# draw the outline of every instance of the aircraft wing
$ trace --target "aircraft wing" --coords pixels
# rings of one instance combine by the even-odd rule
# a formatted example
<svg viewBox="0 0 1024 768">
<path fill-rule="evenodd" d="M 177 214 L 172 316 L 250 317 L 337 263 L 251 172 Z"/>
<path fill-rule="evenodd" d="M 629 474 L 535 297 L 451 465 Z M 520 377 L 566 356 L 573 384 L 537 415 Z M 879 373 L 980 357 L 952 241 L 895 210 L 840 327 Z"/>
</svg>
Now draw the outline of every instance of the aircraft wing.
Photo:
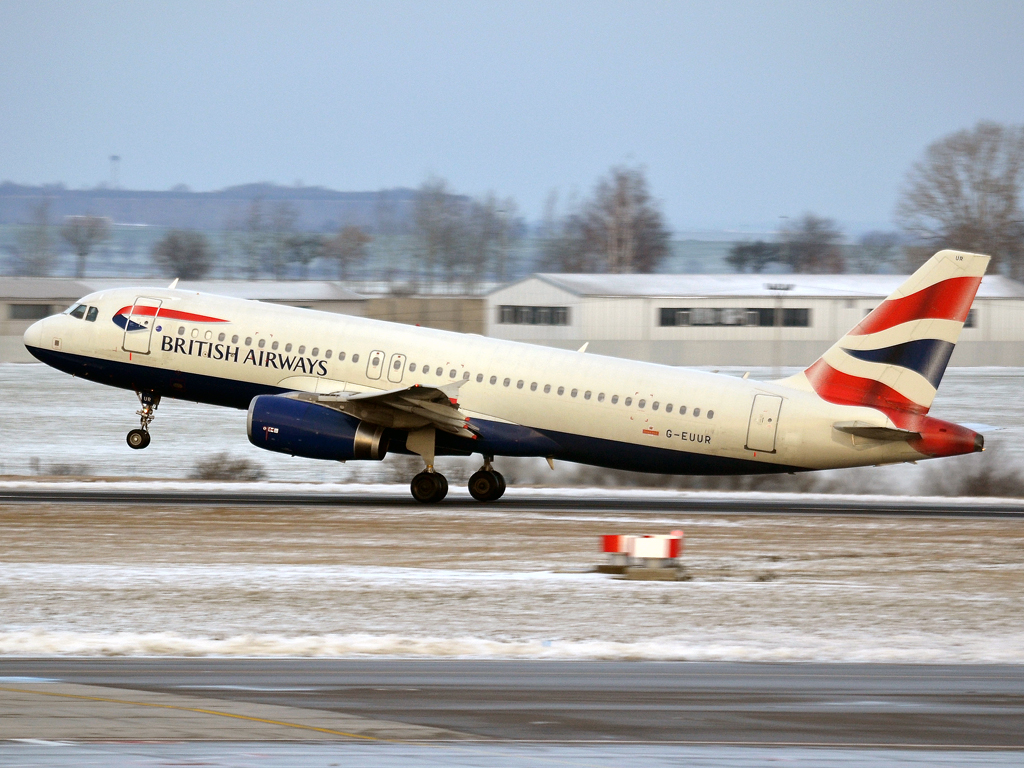
<svg viewBox="0 0 1024 768">
<path fill-rule="evenodd" d="M 462 381 L 438 387 L 416 385 L 387 391 L 354 393 L 347 392 L 325 393 L 294 392 L 289 396 L 326 406 L 345 413 L 363 421 L 388 428 L 405 429 L 415 429 L 431 426 L 454 435 L 473 438 L 477 435 L 457 402 L 458 390 Z"/>
</svg>

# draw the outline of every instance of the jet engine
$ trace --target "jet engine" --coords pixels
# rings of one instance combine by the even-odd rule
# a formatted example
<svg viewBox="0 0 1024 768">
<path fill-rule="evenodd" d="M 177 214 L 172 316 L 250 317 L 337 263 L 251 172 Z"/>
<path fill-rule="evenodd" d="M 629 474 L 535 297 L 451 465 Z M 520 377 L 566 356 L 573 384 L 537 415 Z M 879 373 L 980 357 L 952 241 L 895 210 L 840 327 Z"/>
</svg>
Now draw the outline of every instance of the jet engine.
<svg viewBox="0 0 1024 768">
<path fill-rule="evenodd" d="M 273 451 L 310 458 L 344 461 L 353 459 L 380 460 L 387 454 L 388 440 L 383 427 L 366 423 L 348 415 L 322 405 L 281 395 L 260 395 L 252 399 L 248 410 L 247 429 L 250 442 L 259 447 Z"/>
</svg>

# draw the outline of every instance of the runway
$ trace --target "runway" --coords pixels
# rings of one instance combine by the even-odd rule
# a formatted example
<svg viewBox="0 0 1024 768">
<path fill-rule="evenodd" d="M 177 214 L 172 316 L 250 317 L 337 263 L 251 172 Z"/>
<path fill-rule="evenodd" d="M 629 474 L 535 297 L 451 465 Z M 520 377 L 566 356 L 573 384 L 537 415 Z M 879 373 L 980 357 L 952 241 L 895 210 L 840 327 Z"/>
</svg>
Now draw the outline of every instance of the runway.
<svg viewBox="0 0 1024 768">
<path fill-rule="evenodd" d="M 689 494 L 666 498 L 667 494 L 635 493 L 603 494 L 598 490 L 580 488 L 577 493 L 563 492 L 547 495 L 539 488 L 520 495 L 513 488 L 499 502 L 482 504 L 465 495 L 453 493 L 440 505 L 465 511 L 474 509 L 516 511 L 525 513 L 578 511 L 583 503 L 589 512 L 639 512 L 737 514 L 766 513 L 1024 518 L 1024 500 L 997 499 L 989 500 L 972 499 L 969 505 L 960 500 L 937 497 L 933 499 L 890 497 L 872 497 L 800 498 L 795 495 L 749 494 L 723 498 L 716 494 L 704 496 Z M 80 487 L 61 488 L 62 482 L 34 483 L 35 487 L 0 487 L 0 503 L 13 504 L 61 503 L 74 504 L 134 505 L 140 503 L 166 505 L 271 506 L 295 506 L 366 507 L 424 509 L 407 492 L 394 486 L 371 486 L 361 489 L 303 491 L 246 490 L 235 487 L 228 490 L 214 490 L 182 484 L 181 490 L 149 489 L 144 482 L 114 489 Z"/>
<path fill-rule="evenodd" d="M 655 744 L 777 747 L 833 747 L 1024 750 L 1024 665 L 791 664 L 508 661 L 440 661 L 285 659 L 5 659 L 0 661 L 0 699 L 7 710 L 0 719 L 0 739 L 104 739 L 103 727 L 71 711 L 60 729 L 53 722 L 61 706 L 60 695 L 44 697 L 36 719 L 11 716 L 11 691 L 69 683 L 105 692 L 96 697 L 126 704 L 117 733 L 143 740 L 154 737 L 162 713 L 149 706 L 127 707 L 145 693 L 202 698 L 214 716 L 240 704 L 290 708 L 282 711 L 328 714 L 341 720 L 383 723 L 370 738 L 394 740 L 509 740 L 519 742 L 625 742 Z M 180 726 L 181 740 L 222 740 L 207 722 Z M 230 736 L 233 741 L 247 733 L 256 741 L 269 718 L 251 719 Z M 340 735 L 297 731 L 273 739 L 350 738 L 344 727 Z"/>
</svg>

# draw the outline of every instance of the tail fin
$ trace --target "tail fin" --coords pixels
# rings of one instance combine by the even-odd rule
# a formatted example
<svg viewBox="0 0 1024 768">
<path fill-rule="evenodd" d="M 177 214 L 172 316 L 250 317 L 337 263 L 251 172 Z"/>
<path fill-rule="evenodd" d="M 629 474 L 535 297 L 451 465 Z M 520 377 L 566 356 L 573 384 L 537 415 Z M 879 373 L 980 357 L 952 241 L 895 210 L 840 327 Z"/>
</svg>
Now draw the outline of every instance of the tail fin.
<svg viewBox="0 0 1024 768">
<path fill-rule="evenodd" d="M 928 412 L 990 259 L 983 255 L 943 249 L 937 253 L 916 271 L 911 277 L 808 369 L 780 383 L 802 389 L 811 389 L 828 402 L 876 407 L 920 414 Z"/>
</svg>

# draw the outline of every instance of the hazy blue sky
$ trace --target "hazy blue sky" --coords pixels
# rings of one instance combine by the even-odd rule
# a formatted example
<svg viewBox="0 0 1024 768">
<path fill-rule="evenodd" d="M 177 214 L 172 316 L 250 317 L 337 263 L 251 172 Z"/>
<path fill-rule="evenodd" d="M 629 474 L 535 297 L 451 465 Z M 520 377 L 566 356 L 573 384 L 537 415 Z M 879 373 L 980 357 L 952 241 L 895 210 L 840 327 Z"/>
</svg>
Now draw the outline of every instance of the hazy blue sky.
<svg viewBox="0 0 1024 768">
<path fill-rule="evenodd" d="M 69 2 L 0 0 L 0 180 L 92 186 L 108 178 L 108 155 L 122 155 L 121 182 L 124 187 L 164 189 L 181 182 L 201 191 L 256 180 L 323 185 L 347 191 L 418 185 L 429 172 L 443 175 L 459 192 L 512 194 L 529 218 L 537 218 L 550 189 L 588 191 L 613 163 L 643 164 L 671 225 L 677 229 L 773 226 L 780 216 L 810 210 L 836 218 L 850 229 L 889 222 L 899 186 L 908 167 L 930 141 L 983 119 L 1024 123 L 1024 2 L 737 2 L 733 3 L 493 2 Z"/>
</svg>

